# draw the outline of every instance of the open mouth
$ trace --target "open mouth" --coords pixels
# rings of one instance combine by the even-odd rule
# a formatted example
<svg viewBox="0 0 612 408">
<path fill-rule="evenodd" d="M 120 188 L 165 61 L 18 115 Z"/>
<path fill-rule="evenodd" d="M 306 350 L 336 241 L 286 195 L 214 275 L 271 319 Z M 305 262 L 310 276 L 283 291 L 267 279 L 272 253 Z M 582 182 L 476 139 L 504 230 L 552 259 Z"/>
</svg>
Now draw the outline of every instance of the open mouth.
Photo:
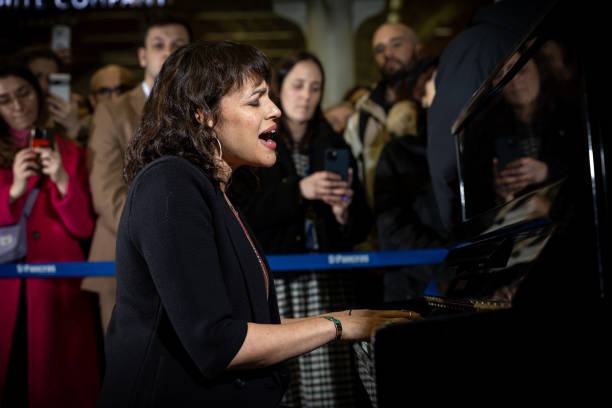
<svg viewBox="0 0 612 408">
<path fill-rule="evenodd" d="M 273 138 L 277 130 L 277 126 L 276 124 L 267 129 L 259 135 L 259 138 L 265 146 L 271 149 L 275 149 L 276 148 L 276 144 Z"/>
</svg>

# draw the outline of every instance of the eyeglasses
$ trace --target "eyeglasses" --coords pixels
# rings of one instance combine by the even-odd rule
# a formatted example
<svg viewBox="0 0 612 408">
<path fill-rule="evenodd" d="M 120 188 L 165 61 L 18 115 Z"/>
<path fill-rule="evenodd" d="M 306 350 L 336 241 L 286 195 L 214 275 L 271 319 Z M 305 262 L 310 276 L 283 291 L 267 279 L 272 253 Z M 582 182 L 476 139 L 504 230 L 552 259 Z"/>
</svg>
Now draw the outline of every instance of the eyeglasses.
<svg viewBox="0 0 612 408">
<path fill-rule="evenodd" d="M 30 86 L 24 86 L 20 88 L 15 92 L 11 95 L 7 94 L 0 94 L 0 106 L 4 107 L 5 106 L 9 106 L 13 104 L 15 100 L 18 100 L 20 103 L 34 96 L 36 91 Z"/>
<path fill-rule="evenodd" d="M 113 88 L 107 87 L 101 87 L 94 91 L 94 94 L 99 97 L 104 98 L 109 98 L 113 95 L 111 94 L 116 94 L 117 96 L 122 94 L 126 91 L 128 90 L 128 86 L 121 84 L 123 85 L 117 85 L 119 86 Z"/>
</svg>

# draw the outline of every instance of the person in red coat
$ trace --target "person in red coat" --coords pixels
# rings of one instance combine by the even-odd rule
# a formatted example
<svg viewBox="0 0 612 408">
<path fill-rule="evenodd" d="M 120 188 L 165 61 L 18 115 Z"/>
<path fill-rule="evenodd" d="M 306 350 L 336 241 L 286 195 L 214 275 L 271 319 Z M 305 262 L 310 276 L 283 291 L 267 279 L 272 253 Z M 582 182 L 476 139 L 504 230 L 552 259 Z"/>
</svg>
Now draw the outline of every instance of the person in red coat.
<svg viewBox="0 0 612 408">
<path fill-rule="evenodd" d="M 85 407 L 94 406 L 98 396 L 100 384 L 95 322 L 91 295 L 80 290 L 81 278 L 1 278 L 0 283 L 0 406 L 61 407 Z M 36 184 L 40 189 L 27 223 L 27 253 L 24 261 L 29 263 L 79 261 L 85 260 L 79 241 L 92 235 L 94 225 L 93 214 L 87 180 L 85 151 L 58 134 L 54 135 L 54 149 L 29 147 L 31 129 L 44 122 L 42 94 L 35 77 L 25 69 L 6 66 L 0 68 L 0 227 L 18 222 L 27 196 Z"/>
</svg>

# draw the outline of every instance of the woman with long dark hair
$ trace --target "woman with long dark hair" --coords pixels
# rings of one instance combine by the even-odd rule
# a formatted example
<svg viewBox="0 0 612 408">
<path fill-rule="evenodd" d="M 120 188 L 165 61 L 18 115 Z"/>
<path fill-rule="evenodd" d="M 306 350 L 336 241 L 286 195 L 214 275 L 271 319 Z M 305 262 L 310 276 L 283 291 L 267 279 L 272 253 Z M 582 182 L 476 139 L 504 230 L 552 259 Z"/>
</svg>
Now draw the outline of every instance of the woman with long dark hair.
<svg viewBox="0 0 612 408">
<path fill-rule="evenodd" d="M 566 99 L 563 94 L 567 90 L 553 80 L 545 58 L 536 53 L 533 58 L 528 59 L 490 104 L 489 113 L 469 126 L 464 135 L 464 156 L 463 167 L 465 195 L 469 199 L 466 204 L 469 213 L 474 214 L 513 200 L 543 185 L 566 177 L 572 165 L 571 136 L 580 132 L 580 110 Z M 516 52 L 499 72 L 499 80 L 519 61 L 520 53 Z"/>
<path fill-rule="evenodd" d="M 98 396 L 100 384 L 93 298 L 89 294 L 80 290 L 81 278 L 1 278 L 0 283 L 0 406 L 48 406 L 79 407 L 94 405 Z M 14 224 L 19 221 L 27 199 L 36 194 L 34 203 L 27 220 L 27 252 L 24 261 L 30 263 L 84 261 L 80 240 L 90 237 L 93 230 L 93 214 L 87 181 L 85 151 L 59 134 L 54 133 L 50 147 L 30 147 L 31 131 L 45 123 L 45 112 L 42 93 L 35 77 L 27 69 L 3 65 L 0 69 L 0 226 Z"/>
<path fill-rule="evenodd" d="M 405 320 L 414 314 L 409 312 L 344 311 L 311 318 L 281 321 L 276 301 L 276 293 L 263 251 L 247 223 L 225 193 L 233 172 L 244 166 L 270 167 L 276 162 L 275 143 L 272 138 L 280 112 L 268 95 L 268 62 L 263 54 L 250 46 L 229 42 L 208 44 L 189 44 L 170 55 L 163 66 L 145 106 L 140 126 L 128 149 L 126 175 L 130 187 L 118 230 L 116 261 L 117 292 L 116 303 L 108 330 L 106 345 L 107 365 L 100 406 L 130 406 L 277 406 L 285 390 L 287 373 L 283 361 L 310 351 L 335 339 L 357 340 L 369 338 L 373 329 L 387 321 Z"/>
<path fill-rule="evenodd" d="M 266 254 L 349 251 L 369 233 L 372 221 L 363 190 L 356 175 L 356 167 L 348 146 L 323 117 L 321 103 L 325 81 L 323 68 L 318 58 L 309 52 L 302 51 L 288 56 L 277 66 L 272 81 L 273 94 L 283 112 L 275 138 L 277 145 L 277 162 L 274 167 L 258 169 L 259 189 L 253 193 L 238 181 L 230 187 Z M 347 344 L 334 343 L 292 361 L 292 372 L 296 374 L 284 401 L 287 406 L 318 405 L 355 406 L 354 374 L 351 361 L 351 350 Z M 356 304 L 354 271 L 308 271 L 277 274 L 275 282 L 278 293 L 281 316 L 299 318 L 351 307 Z M 331 149 L 345 150 L 350 160 L 347 180 L 343 180 L 340 175 L 325 169 L 325 157 Z"/>
</svg>

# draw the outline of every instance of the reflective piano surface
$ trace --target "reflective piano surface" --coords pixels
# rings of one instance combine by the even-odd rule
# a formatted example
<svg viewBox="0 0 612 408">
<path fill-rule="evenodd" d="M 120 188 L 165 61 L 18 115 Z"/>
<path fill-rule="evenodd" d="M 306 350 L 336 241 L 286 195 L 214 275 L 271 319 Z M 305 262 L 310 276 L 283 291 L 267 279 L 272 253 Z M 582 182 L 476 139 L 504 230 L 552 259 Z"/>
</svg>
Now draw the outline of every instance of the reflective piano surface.
<svg viewBox="0 0 612 408">
<path fill-rule="evenodd" d="M 425 317 L 420 321 L 387 325 L 376 332 L 372 342 L 354 345 L 361 379 L 376 407 L 406 406 L 411 402 L 443 398 L 453 401 L 484 401 L 492 395 L 503 400 L 514 397 L 537 396 L 550 400 L 575 395 L 588 399 L 605 391 L 602 382 L 609 381 L 609 352 L 612 339 L 608 332 L 612 247 L 609 197 L 610 183 L 606 176 L 605 136 L 610 129 L 606 103 L 599 85 L 610 78 L 601 76 L 599 54 L 587 46 L 597 39 L 599 9 L 578 9 L 575 3 L 560 1 L 555 3 L 484 83 L 455 123 L 453 130 L 457 142 L 462 216 L 459 243 L 452 247 L 445 265 L 454 271 L 452 279 L 441 286 L 442 297 L 426 297 L 384 307 L 415 309 Z M 506 195 L 497 182 L 505 165 L 520 157 L 531 157 L 547 165 L 547 178 Z M 512 88 L 520 88 L 516 78 L 526 76 L 530 70 L 539 74 L 539 106 L 531 126 L 524 126 L 515 108 L 517 95 L 510 95 Z M 550 47 L 561 49 L 566 72 L 551 73 Z M 516 115 L 514 122 L 500 119 L 509 113 Z"/>
<path fill-rule="evenodd" d="M 585 282 L 567 280 L 570 275 L 588 273 L 588 254 L 583 253 L 585 246 L 565 247 L 566 241 L 557 237 L 561 227 L 552 216 L 553 204 L 563 192 L 566 179 L 532 191 L 485 216 L 493 220 L 493 224 L 474 240 L 454 246 L 445 262 L 456 270 L 456 276 L 442 288 L 443 296 L 431 296 L 402 302 L 385 304 L 385 308 L 415 310 L 423 316 L 421 321 L 388 325 L 377 331 L 372 342 L 364 342 L 353 345 L 361 380 L 374 407 L 397 407 L 399 402 L 421 397 L 447 398 L 452 401 L 480 401 L 487 393 L 520 395 L 552 393 L 563 383 L 572 390 L 594 394 L 601 390 L 596 380 L 606 378 L 599 374 L 596 367 L 609 361 L 607 354 L 612 340 L 607 331 L 610 319 L 596 291 L 587 299 Z M 588 377 L 589 384 L 574 388 Z M 555 276 L 563 282 L 549 282 Z"/>
</svg>

